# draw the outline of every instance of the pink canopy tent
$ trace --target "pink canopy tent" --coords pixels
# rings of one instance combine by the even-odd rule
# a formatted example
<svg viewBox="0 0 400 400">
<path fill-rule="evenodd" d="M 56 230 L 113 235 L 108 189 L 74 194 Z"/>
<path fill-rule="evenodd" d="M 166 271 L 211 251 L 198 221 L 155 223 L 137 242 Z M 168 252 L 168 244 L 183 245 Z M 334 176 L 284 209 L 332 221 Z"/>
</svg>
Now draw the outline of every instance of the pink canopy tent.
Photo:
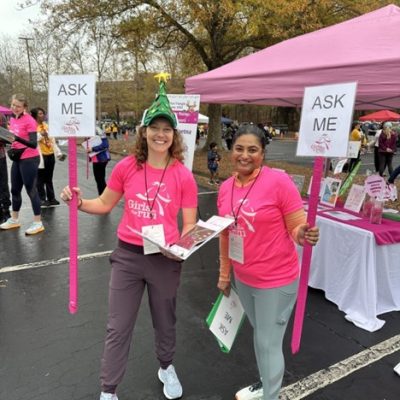
<svg viewBox="0 0 400 400">
<path fill-rule="evenodd" d="M 380 122 L 389 121 L 399 121 L 400 119 L 400 114 L 394 112 L 389 110 L 379 110 L 381 111 L 374 112 L 360 117 L 359 120 L 362 121 L 376 121 Z"/>
<path fill-rule="evenodd" d="M 201 94 L 201 102 L 208 103 L 262 104 L 267 105 L 301 107 L 305 87 L 354 81 L 358 81 L 356 109 L 400 108 L 400 7 L 390 5 L 377 10 L 338 24 L 290 39 L 232 62 L 214 70 L 186 79 L 186 94 Z"/>
<path fill-rule="evenodd" d="M 0 113 L 4 115 L 11 115 L 12 113 L 12 111 L 6 107 L 0 105 Z"/>
</svg>

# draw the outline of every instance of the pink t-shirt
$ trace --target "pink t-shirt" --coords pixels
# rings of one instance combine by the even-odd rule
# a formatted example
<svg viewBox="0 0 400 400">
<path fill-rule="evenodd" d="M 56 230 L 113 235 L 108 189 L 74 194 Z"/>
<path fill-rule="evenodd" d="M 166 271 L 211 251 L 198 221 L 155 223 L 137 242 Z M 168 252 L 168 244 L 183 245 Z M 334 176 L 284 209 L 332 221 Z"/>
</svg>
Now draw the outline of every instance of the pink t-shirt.
<svg viewBox="0 0 400 400">
<path fill-rule="evenodd" d="M 37 128 L 37 123 L 34 118 L 29 115 L 25 113 L 18 118 L 13 117 L 10 119 L 9 130 L 19 137 L 23 139 L 28 141 L 30 140 L 29 135 L 30 132 L 36 132 Z M 37 148 L 33 149 L 19 142 L 15 141 L 12 144 L 12 148 L 26 148 L 21 157 L 21 159 L 31 158 L 39 156 L 39 152 Z"/>
<path fill-rule="evenodd" d="M 197 185 L 191 172 L 180 162 L 176 160 L 166 169 L 162 182 L 160 182 L 164 169 L 156 169 L 146 163 L 147 186 L 146 190 L 144 167 L 138 170 L 135 157 L 129 155 L 115 165 L 106 186 L 112 190 L 124 194 L 125 203 L 123 216 L 118 227 L 117 234 L 120 239 L 126 242 L 142 246 L 144 240 L 126 227 L 129 226 L 141 232 L 143 226 L 163 224 L 166 243 L 175 243 L 180 235 L 178 230 L 177 217 L 180 208 L 197 208 Z M 155 217 L 150 216 L 149 202 Z M 158 189 L 158 195 L 155 197 Z"/>
<path fill-rule="evenodd" d="M 282 286 L 291 283 L 298 277 L 299 271 L 298 259 L 294 242 L 286 229 L 283 216 L 303 208 L 301 197 L 295 185 L 287 174 L 264 166 L 261 171 L 254 185 L 243 202 L 251 183 L 243 188 L 235 186 L 232 200 L 232 186 L 234 182 L 234 176 L 227 180 L 220 187 L 218 198 L 218 208 L 220 216 L 230 216 L 237 215 L 239 206 L 243 200 L 238 217 L 237 227 L 232 224 L 229 230 L 243 238 L 244 256 L 244 264 L 231 260 L 236 278 L 247 285 L 258 288 L 270 288 Z M 231 212 L 233 203 L 234 214 Z"/>
</svg>

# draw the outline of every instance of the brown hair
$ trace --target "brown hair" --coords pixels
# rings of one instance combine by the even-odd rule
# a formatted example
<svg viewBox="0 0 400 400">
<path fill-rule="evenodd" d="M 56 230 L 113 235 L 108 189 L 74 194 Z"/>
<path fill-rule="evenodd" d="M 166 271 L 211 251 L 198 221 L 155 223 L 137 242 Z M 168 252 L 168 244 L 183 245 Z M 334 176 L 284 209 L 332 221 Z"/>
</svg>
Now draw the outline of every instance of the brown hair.
<svg viewBox="0 0 400 400">
<path fill-rule="evenodd" d="M 147 127 L 145 126 L 141 126 L 138 131 L 132 153 L 135 157 L 139 168 L 144 164 L 148 157 L 148 151 L 147 142 L 145 134 Z M 182 163 L 184 159 L 184 151 L 185 147 L 183 141 L 182 136 L 177 129 L 173 129 L 173 140 L 171 145 L 169 149 L 168 149 L 170 156 L 176 159 Z M 169 122 L 166 118 L 165 120 Z"/>
</svg>

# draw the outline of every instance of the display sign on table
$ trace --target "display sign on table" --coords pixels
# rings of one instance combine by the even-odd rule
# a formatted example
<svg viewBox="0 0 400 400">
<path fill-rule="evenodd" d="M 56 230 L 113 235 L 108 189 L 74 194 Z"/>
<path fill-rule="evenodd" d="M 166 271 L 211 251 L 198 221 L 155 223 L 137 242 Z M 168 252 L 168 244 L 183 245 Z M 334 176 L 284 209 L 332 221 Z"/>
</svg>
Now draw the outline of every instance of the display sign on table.
<svg viewBox="0 0 400 400">
<path fill-rule="evenodd" d="M 322 186 L 322 188 L 321 193 L 322 193 L 320 201 L 322 205 L 323 204 L 328 205 L 334 207 L 336 203 L 338 197 L 341 184 L 342 180 L 329 177 L 326 177 Z"/>
<path fill-rule="evenodd" d="M 363 185 L 361 185 L 353 184 L 350 190 L 345 203 L 344 205 L 344 209 L 345 209 L 356 212 L 360 212 L 362 206 L 366 195 L 365 190 Z"/>
</svg>

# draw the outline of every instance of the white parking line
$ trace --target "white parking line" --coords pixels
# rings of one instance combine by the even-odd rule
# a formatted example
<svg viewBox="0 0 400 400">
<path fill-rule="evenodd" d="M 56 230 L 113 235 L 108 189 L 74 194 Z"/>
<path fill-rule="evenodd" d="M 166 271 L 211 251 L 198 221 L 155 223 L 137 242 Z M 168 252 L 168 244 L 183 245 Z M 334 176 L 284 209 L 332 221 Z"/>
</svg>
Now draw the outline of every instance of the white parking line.
<svg viewBox="0 0 400 400">
<path fill-rule="evenodd" d="M 209 191 L 205 192 L 200 192 L 198 193 L 199 197 L 201 195 L 214 194 L 219 192 L 217 191 Z"/>
<path fill-rule="evenodd" d="M 283 388 L 280 394 L 280 400 L 300 400 L 321 389 L 369 365 L 387 356 L 400 350 L 400 334 L 393 337 L 344 360 L 341 361 L 325 369 L 319 371 L 309 376 Z"/>
<path fill-rule="evenodd" d="M 64 258 L 46 260 L 30 263 L 4 267 L 0 268 L 0 274 L 2 273 L 18 271 L 22 270 L 39 268 L 48 266 L 61 264 L 69 262 L 70 258 L 68 257 L 62 257 Z M 102 257 L 109 256 L 113 251 L 102 251 L 104 252 L 91 253 L 83 255 L 78 256 L 78 260 L 85 260 Z"/>
</svg>

